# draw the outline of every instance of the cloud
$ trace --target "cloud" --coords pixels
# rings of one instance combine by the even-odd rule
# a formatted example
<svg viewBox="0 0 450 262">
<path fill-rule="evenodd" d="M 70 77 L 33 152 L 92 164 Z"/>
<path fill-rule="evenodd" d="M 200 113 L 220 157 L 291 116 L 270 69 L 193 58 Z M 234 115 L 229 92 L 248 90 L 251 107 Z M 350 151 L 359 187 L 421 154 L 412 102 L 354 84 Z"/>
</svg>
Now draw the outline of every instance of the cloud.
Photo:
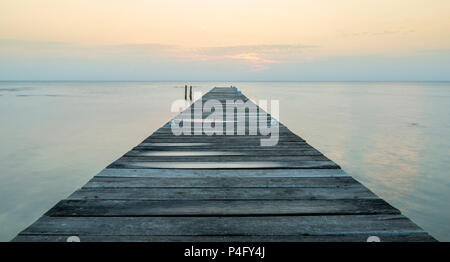
<svg viewBox="0 0 450 262">
<path fill-rule="evenodd" d="M 301 52 L 306 49 L 319 47 L 318 46 L 308 45 L 302 45 L 299 44 L 295 45 L 246 45 L 226 46 L 216 47 L 202 48 L 197 51 L 206 55 L 230 55 L 238 53 L 245 53 L 254 52 L 266 54 L 287 54 L 285 53 L 293 54 Z"/>
<path fill-rule="evenodd" d="M 280 63 L 280 61 L 271 60 L 266 58 L 260 57 L 260 55 L 256 53 L 240 53 L 240 54 L 225 56 L 225 58 L 235 59 L 248 63 L 252 71 L 263 71 L 269 69 L 269 68 L 268 64 L 273 64 Z"/>
<path fill-rule="evenodd" d="M 450 73 L 450 52 L 446 49 L 424 50 L 401 55 L 371 56 L 321 56 L 321 47 L 300 45 L 245 45 L 193 48 L 175 45 L 152 44 L 120 45 L 83 45 L 47 42 L 36 42 L 0 40 L 0 80 L 7 80 L 161 80 L 257 80 L 270 81 L 305 80 L 322 81 L 345 80 L 448 80 Z M 1 94 L 10 94 L 7 90 Z"/>
<path fill-rule="evenodd" d="M 242 45 L 211 47 L 203 47 L 193 48 L 175 45 L 170 45 L 154 43 L 138 44 L 112 45 L 81 45 L 53 42 L 43 42 L 12 40 L 0 40 L 0 55 L 4 57 L 9 57 L 14 56 L 22 58 L 55 59 L 61 59 L 65 60 L 73 58 L 91 60 L 100 59 L 116 61 L 125 60 L 143 61 L 141 60 L 168 61 L 185 63 L 198 62 L 208 62 L 216 64 L 236 64 L 251 71 L 263 71 L 269 69 L 271 64 L 277 64 L 302 59 L 305 55 L 305 51 L 318 46 L 296 44 L 288 45 L 279 44 L 277 45 Z"/>
<path fill-rule="evenodd" d="M 416 31 L 411 29 L 409 30 L 388 30 L 373 32 L 364 31 L 364 32 L 345 33 L 341 34 L 345 37 L 370 37 L 377 36 L 402 34 L 403 35 L 413 33 Z"/>
<path fill-rule="evenodd" d="M 248 65 L 252 71 L 261 71 L 269 69 L 269 65 L 287 62 L 292 60 L 301 58 L 305 50 L 312 48 L 316 48 L 318 46 L 296 44 L 298 45 L 244 45 L 228 46 L 214 47 L 198 48 L 192 51 L 198 59 L 205 60 L 233 60 L 242 62 Z"/>
</svg>

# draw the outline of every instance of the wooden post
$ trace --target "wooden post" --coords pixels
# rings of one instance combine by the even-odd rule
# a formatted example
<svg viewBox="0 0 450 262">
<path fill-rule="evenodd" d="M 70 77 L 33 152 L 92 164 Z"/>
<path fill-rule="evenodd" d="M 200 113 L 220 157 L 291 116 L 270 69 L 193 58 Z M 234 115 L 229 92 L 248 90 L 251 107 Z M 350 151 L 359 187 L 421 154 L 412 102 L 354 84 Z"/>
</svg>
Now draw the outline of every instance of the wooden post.
<svg viewBox="0 0 450 262">
<path fill-rule="evenodd" d="M 187 100 L 187 85 L 185 85 L 185 100 Z"/>
<path fill-rule="evenodd" d="M 192 102 L 192 86 L 190 86 L 190 99 Z"/>
</svg>

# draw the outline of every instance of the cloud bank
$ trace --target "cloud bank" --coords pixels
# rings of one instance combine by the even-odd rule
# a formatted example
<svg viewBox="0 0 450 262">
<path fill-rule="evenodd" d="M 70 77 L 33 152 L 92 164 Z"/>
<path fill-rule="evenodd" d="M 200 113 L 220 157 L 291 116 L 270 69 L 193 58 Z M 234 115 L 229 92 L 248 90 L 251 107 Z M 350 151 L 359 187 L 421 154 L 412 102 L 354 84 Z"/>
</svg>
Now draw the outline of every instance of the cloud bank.
<svg viewBox="0 0 450 262">
<path fill-rule="evenodd" d="M 450 80 L 450 53 L 444 50 L 430 52 L 422 50 L 407 55 L 397 56 L 340 56 L 326 57 L 319 55 L 320 46 L 296 44 L 288 45 L 244 45 L 194 48 L 174 45 L 155 44 L 113 45 L 81 45 L 65 43 L 10 40 L 0 40 L 0 80 L 160 80 L 231 80 L 294 81 L 341 81 L 354 80 L 358 81 L 373 80 L 381 81 L 388 80 Z"/>
</svg>

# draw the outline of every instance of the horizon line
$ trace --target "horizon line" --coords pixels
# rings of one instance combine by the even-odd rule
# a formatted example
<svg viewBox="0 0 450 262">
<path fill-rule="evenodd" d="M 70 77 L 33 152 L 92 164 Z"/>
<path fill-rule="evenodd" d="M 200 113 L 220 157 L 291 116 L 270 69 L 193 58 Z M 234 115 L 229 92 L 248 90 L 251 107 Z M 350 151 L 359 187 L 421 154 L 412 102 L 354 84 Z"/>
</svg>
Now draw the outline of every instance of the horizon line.
<svg viewBox="0 0 450 262">
<path fill-rule="evenodd" d="M 49 79 L 43 80 L 4 80 L 0 79 L 0 82 L 450 82 L 450 79 L 446 80 L 234 80 L 174 80 L 104 80 L 100 79 L 94 80 L 69 80 L 71 79 L 63 80 L 56 80 L 58 79 L 53 80 Z"/>
</svg>

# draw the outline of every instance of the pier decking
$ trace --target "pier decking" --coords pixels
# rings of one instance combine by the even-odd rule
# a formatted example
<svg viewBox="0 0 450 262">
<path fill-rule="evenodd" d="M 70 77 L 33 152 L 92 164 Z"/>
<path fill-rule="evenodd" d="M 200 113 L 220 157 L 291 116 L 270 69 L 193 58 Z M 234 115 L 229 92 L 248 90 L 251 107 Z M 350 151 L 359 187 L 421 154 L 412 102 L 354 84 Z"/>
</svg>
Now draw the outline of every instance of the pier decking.
<svg viewBox="0 0 450 262">
<path fill-rule="evenodd" d="M 263 135 L 212 135 L 173 136 L 169 122 L 91 179 L 88 183 L 51 209 L 34 223 L 19 234 L 13 241 L 65 241 L 70 236 L 77 236 L 83 241 L 366 241 L 369 236 L 377 236 L 383 241 L 435 241 L 432 237 L 393 207 L 347 174 L 336 164 L 280 123 L 279 141 L 276 146 L 262 147 L 259 142 Z M 240 99 L 244 101 L 249 100 L 234 88 L 220 88 L 216 87 L 193 104 L 210 99 L 222 101 Z"/>
</svg>

